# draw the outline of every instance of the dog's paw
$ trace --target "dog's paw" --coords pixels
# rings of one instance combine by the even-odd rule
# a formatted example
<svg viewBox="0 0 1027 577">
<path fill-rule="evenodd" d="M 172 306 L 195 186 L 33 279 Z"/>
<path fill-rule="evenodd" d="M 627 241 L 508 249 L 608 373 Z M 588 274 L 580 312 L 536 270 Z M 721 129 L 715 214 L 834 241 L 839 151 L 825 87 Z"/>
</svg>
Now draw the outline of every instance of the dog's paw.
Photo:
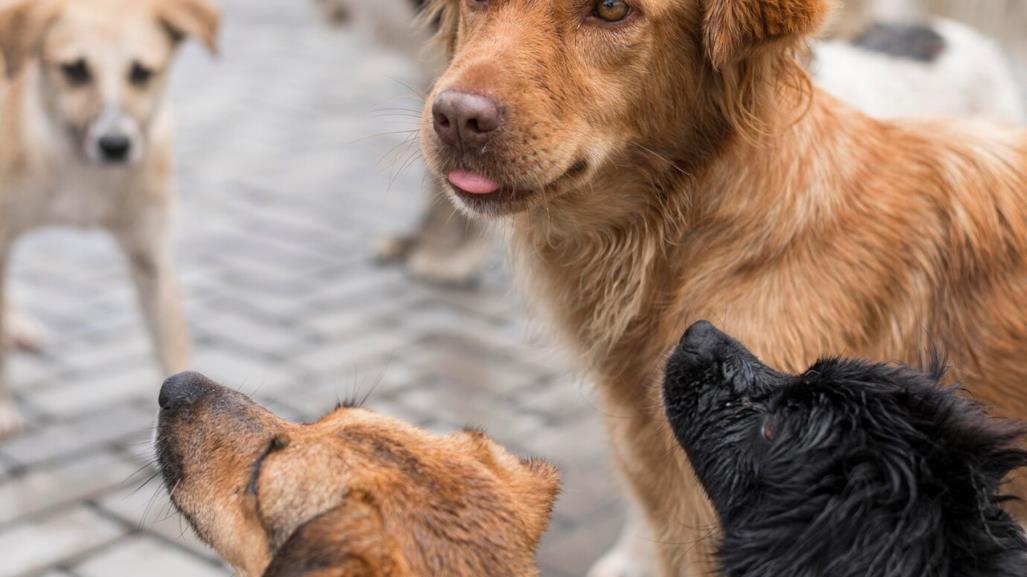
<svg viewBox="0 0 1027 577">
<path fill-rule="evenodd" d="M 406 261 L 416 246 L 416 238 L 412 235 L 390 235 L 381 237 L 375 244 L 374 251 L 375 259 L 382 263 L 396 263 Z"/>
<path fill-rule="evenodd" d="M 647 539 L 648 531 L 645 527 L 629 521 L 615 546 L 596 562 L 588 573 L 586 577 L 658 577 L 659 572 L 655 562 L 656 553 L 652 541 Z"/>
<path fill-rule="evenodd" d="M 407 265 L 408 270 L 413 277 L 430 283 L 448 286 L 463 287 L 471 286 L 477 283 L 488 262 L 489 255 L 487 250 L 482 250 L 476 247 L 471 247 L 444 254 L 430 250 L 415 250 L 408 260 Z"/>
<path fill-rule="evenodd" d="M 0 402 L 0 440 L 11 437 L 19 433 L 23 430 L 24 423 L 20 414 L 12 400 L 4 400 Z"/>
<path fill-rule="evenodd" d="M 4 343 L 7 347 L 37 353 L 41 352 L 45 338 L 45 334 L 41 325 L 32 317 L 19 312 L 8 311 L 6 333 L 4 337 Z"/>
</svg>

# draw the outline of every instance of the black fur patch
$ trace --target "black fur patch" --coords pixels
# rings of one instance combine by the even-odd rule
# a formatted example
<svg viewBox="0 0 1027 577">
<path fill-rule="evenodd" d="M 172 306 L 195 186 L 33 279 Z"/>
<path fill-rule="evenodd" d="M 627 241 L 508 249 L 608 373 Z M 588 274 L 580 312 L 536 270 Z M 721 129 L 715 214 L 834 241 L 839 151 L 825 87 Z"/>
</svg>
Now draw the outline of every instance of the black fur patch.
<svg viewBox="0 0 1027 577">
<path fill-rule="evenodd" d="M 669 361 L 663 390 L 668 419 L 722 521 L 723 537 L 718 556 L 726 577 L 1010 577 L 1027 575 L 1027 542 L 1018 524 L 1001 509 L 1003 480 L 1015 469 L 1027 466 L 1027 453 L 1020 449 L 1025 430 L 1022 424 L 992 419 L 955 389 L 941 386 L 941 362 L 926 373 L 909 367 L 848 360 L 824 360 L 798 376 L 779 373 L 766 366 L 736 341 L 704 322 L 690 328 Z"/>
<path fill-rule="evenodd" d="M 894 57 L 907 59 L 925 63 L 932 63 L 939 59 L 946 49 L 946 41 L 937 31 L 927 25 L 910 25 L 887 23 L 874 23 L 861 35 L 851 41 L 854 46 L 867 50 L 880 53 Z"/>
</svg>

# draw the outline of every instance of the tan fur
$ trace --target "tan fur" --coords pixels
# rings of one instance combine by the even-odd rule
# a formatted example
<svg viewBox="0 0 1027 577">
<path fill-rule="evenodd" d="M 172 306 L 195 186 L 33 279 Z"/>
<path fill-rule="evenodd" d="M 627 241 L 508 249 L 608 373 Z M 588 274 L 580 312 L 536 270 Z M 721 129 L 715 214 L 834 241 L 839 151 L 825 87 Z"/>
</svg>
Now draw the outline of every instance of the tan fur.
<svg viewBox="0 0 1027 577">
<path fill-rule="evenodd" d="M 322 575 L 412 577 L 443 575 L 454 577 L 535 577 L 534 552 L 546 527 L 560 483 L 555 467 L 538 460 L 519 460 L 477 430 L 442 436 L 430 434 L 399 421 L 359 408 L 339 408 L 312 425 L 299 425 L 283 421 L 241 395 L 212 384 L 209 390 L 185 412 L 162 414 L 157 441 L 167 482 L 169 468 L 177 478 L 170 496 L 196 529 L 243 577 L 316 577 Z"/>
<path fill-rule="evenodd" d="M 194 35 L 213 48 L 219 23 L 218 12 L 203 0 L 9 0 L 0 5 L 0 54 L 9 80 L 0 82 L 0 200 L 0 270 L 6 262 L 11 246 L 22 234 L 43 226 L 61 225 L 101 227 L 110 231 L 126 254 L 164 370 L 168 373 L 186 369 L 189 361 L 188 341 L 172 264 L 170 234 L 172 209 L 172 122 L 164 94 L 169 67 L 182 34 Z M 131 161 L 118 165 L 101 163 L 96 157 L 98 134 L 115 126 L 132 140 Z M 0 438 L 17 430 L 20 423 L 2 378 L 3 361 L 0 354 Z M 62 66 L 84 62 L 90 78 L 84 85 L 75 85 L 62 74 Z M 130 71 L 137 64 L 153 72 L 147 83 L 131 84 Z"/>
<path fill-rule="evenodd" d="M 1027 366 L 1018 358 L 1027 347 L 1027 142 L 1025 134 L 972 122 L 886 123 L 875 121 L 812 88 L 793 55 L 830 9 L 823 1 L 636 0 L 637 17 L 619 26 L 596 25 L 565 0 L 543 3 L 513 0 L 477 9 L 463 2 L 441 0 L 444 43 L 452 47 L 452 62 L 437 84 L 435 93 L 454 88 L 490 95 L 506 109 L 505 125 L 483 154 L 458 154 L 435 139 L 428 114 L 421 134 L 430 168 L 440 175 L 457 168 L 483 172 L 502 184 L 501 191 L 487 198 L 452 195 L 465 210 L 486 216 L 509 215 L 523 283 L 535 294 L 598 385 L 616 457 L 653 525 L 663 576 L 711 574 L 716 521 L 684 457 L 664 423 L 658 385 L 664 356 L 688 325 L 699 319 L 713 320 L 779 369 L 798 372 L 826 354 L 918 363 L 933 343 L 948 353 L 957 378 L 1002 415 L 1027 418 Z"/>
</svg>

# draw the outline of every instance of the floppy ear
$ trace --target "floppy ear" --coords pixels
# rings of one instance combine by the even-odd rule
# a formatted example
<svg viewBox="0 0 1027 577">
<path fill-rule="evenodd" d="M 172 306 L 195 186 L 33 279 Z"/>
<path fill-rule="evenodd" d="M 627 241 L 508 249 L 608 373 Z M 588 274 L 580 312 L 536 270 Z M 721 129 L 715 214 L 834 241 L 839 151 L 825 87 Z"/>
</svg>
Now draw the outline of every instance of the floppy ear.
<svg viewBox="0 0 1027 577">
<path fill-rule="evenodd" d="M 454 0 L 426 0 L 420 16 L 420 26 L 436 28 L 432 43 L 444 50 L 447 61 L 451 58 L 455 50 L 459 26 L 458 11 L 453 5 Z"/>
<path fill-rule="evenodd" d="M 833 6 L 833 0 L 708 0 L 704 24 L 704 37 L 707 56 L 717 70 L 739 61 L 771 45 L 811 35 L 817 31 L 827 18 Z"/>
<path fill-rule="evenodd" d="M 161 0 L 157 5 L 158 18 L 172 33 L 177 38 L 188 36 L 199 40 L 212 53 L 216 53 L 218 49 L 218 34 L 220 26 L 221 14 L 219 9 L 206 0 Z"/>
<path fill-rule="evenodd" d="M 15 0 L 12 2 L 0 3 L 0 67 L 3 67 L 8 78 L 14 78 L 40 47 L 45 32 L 58 14 L 57 2 L 50 0 Z"/>
<path fill-rule="evenodd" d="M 407 577 L 409 573 L 394 543 L 386 532 L 378 511 L 358 497 L 350 497 L 337 507 L 313 519 L 295 531 L 278 550 L 263 577 Z"/>
</svg>

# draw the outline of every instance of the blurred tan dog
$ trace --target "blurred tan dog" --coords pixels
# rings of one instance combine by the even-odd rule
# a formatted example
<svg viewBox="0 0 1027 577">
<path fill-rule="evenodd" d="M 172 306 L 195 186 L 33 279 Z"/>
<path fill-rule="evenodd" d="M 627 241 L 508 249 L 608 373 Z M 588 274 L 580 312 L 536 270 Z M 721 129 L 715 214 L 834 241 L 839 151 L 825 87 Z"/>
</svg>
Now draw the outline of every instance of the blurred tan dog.
<svg viewBox="0 0 1027 577">
<path fill-rule="evenodd" d="M 0 198 L 4 208 L 0 222 L 0 270 L 5 265 L 17 237 L 33 229 L 52 225 L 101 227 L 110 231 L 126 254 L 163 367 L 168 374 L 187 368 L 189 357 L 188 338 L 172 265 L 169 231 L 172 211 L 172 122 L 164 94 L 169 65 L 183 37 L 198 38 L 213 52 L 220 20 L 218 10 L 205 0 L 17 0 L 0 3 L 0 47 L 7 79 L 0 81 Z M 0 438 L 20 429 L 20 420 L 2 376 L 3 356 L 0 352 Z M 5 321 L 0 315 L 0 334 Z"/>
<path fill-rule="evenodd" d="M 184 373 L 167 380 L 159 396 L 161 410 L 155 447 L 164 481 L 173 501 L 201 537 L 229 562 L 241 577 L 432 577 L 533 577 L 539 574 L 534 562 L 534 552 L 547 525 L 559 485 L 557 469 L 542 460 L 519 460 L 479 431 L 466 431 L 444 436 L 430 434 L 395 419 L 351 405 L 343 405 L 314 424 L 297 425 L 278 418 L 243 395 L 216 384 L 196 373 Z"/>
</svg>

